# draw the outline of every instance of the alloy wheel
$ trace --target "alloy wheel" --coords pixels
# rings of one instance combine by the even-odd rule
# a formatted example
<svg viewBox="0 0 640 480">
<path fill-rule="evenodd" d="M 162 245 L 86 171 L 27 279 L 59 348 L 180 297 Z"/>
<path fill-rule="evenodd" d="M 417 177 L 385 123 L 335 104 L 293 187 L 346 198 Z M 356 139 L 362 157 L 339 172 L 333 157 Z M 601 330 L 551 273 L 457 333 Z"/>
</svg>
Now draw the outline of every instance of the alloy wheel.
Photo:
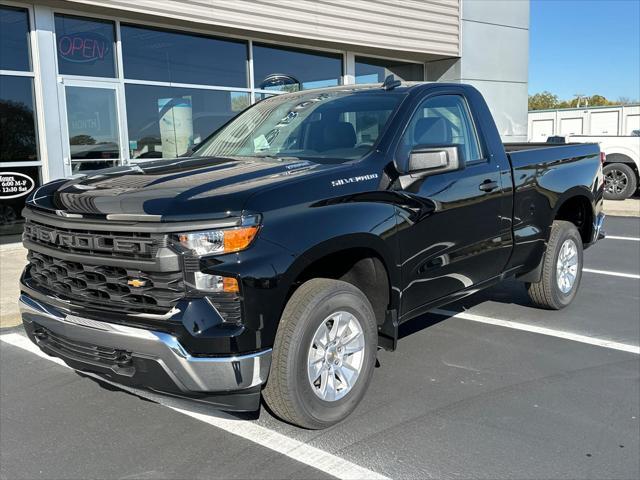
<svg viewBox="0 0 640 480">
<path fill-rule="evenodd" d="M 330 402 L 339 400 L 349 393 L 358 379 L 363 366 L 364 360 L 365 337 L 361 323 L 353 314 L 343 311 L 339 311 L 332 314 L 323 321 L 317 329 L 309 347 L 307 371 L 309 381 L 313 391 L 320 399 Z"/>
<path fill-rule="evenodd" d="M 577 246 L 573 239 L 566 239 L 563 243 L 560 249 L 556 265 L 556 279 L 558 287 L 562 293 L 566 294 L 569 293 L 574 286 L 578 271 L 578 251 Z"/>
<path fill-rule="evenodd" d="M 608 193 L 613 194 L 620 194 L 624 192 L 627 188 L 629 181 L 627 175 L 623 172 L 617 169 L 611 169 L 606 173 L 605 178 L 605 189 Z"/>
</svg>

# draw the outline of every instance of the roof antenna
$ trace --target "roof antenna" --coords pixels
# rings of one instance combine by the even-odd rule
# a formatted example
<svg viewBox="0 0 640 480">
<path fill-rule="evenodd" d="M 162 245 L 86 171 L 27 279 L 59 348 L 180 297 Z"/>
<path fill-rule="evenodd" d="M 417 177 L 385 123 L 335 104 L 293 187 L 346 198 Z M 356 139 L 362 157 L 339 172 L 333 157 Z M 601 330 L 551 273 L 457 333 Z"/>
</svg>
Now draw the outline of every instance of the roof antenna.
<svg viewBox="0 0 640 480">
<path fill-rule="evenodd" d="M 382 85 L 382 88 L 388 91 L 393 89 L 401 85 L 401 81 L 400 80 L 396 80 L 393 74 L 389 74 L 385 79 Z"/>
</svg>

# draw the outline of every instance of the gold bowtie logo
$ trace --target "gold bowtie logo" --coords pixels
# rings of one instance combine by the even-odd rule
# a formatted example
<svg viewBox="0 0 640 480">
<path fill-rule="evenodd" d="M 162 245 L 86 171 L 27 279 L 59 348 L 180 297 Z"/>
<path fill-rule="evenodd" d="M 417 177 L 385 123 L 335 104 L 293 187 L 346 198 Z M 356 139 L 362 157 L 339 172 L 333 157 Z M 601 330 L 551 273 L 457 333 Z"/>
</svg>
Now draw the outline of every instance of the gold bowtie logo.
<svg viewBox="0 0 640 480">
<path fill-rule="evenodd" d="M 131 279 L 127 282 L 129 286 L 136 288 L 137 288 L 145 286 L 147 282 L 143 280 L 139 279 Z"/>
</svg>

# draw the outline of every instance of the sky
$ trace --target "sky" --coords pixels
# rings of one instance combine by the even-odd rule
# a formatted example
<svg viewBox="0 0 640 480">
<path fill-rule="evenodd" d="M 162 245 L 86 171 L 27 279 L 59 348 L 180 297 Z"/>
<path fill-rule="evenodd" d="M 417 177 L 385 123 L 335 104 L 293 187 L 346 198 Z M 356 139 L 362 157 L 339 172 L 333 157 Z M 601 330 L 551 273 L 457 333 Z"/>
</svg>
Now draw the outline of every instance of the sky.
<svg viewBox="0 0 640 480">
<path fill-rule="evenodd" d="M 588 95 L 599 94 L 611 100 L 627 97 L 633 100 L 640 100 L 640 0 L 531 0 L 530 37 L 529 94 L 547 90 L 563 99 L 571 99 L 576 94 Z"/>
</svg>

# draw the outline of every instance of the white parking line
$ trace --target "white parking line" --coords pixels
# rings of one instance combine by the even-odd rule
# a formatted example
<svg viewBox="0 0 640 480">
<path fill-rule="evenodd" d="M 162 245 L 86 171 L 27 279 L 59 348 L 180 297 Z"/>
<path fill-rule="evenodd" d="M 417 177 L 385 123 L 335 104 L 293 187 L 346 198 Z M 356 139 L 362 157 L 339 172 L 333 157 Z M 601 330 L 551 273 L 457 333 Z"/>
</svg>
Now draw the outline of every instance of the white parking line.
<svg viewBox="0 0 640 480">
<path fill-rule="evenodd" d="M 176 399 L 167 398 L 139 389 L 124 386 L 111 382 L 91 373 L 83 372 L 83 374 L 94 377 L 141 397 L 149 399 L 173 410 L 220 429 L 286 456 L 300 463 L 340 479 L 356 480 L 361 479 L 390 480 L 389 478 L 373 471 L 355 464 L 337 456 L 247 420 L 241 420 L 221 412 L 211 415 L 171 405 Z M 24 335 L 16 333 L 0 334 L 1 341 L 29 352 L 60 365 L 69 368 L 62 360 L 46 355 Z M 181 406 L 188 402 L 181 402 Z"/>
<path fill-rule="evenodd" d="M 619 236 L 606 235 L 605 239 L 620 240 L 629 241 L 633 241 L 640 242 L 640 238 L 633 237 Z"/>
<path fill-rule="evenodd" d="M 496 318 L 473 314 L 468 312 L 458 312 L 441 309 L 437 309 L 430 312 L 440 315 L 452 317 L 487 324 L 540 334 L 607 348 L 623 351 L 636 354 L 640 354 L 640 346 L 616 342 L 609 340 L 577 334 L 569 332 L 541 327 L 513 321 L 497 319 Z"/>
<path fill-rule="evenodd" d="M 640 279 L 640 274 L 635 274 L 618 272 L 602 270 L 583 268 L 583 272 L 607 275 L 620 277 L 636 279 Z"/>
</svg>

